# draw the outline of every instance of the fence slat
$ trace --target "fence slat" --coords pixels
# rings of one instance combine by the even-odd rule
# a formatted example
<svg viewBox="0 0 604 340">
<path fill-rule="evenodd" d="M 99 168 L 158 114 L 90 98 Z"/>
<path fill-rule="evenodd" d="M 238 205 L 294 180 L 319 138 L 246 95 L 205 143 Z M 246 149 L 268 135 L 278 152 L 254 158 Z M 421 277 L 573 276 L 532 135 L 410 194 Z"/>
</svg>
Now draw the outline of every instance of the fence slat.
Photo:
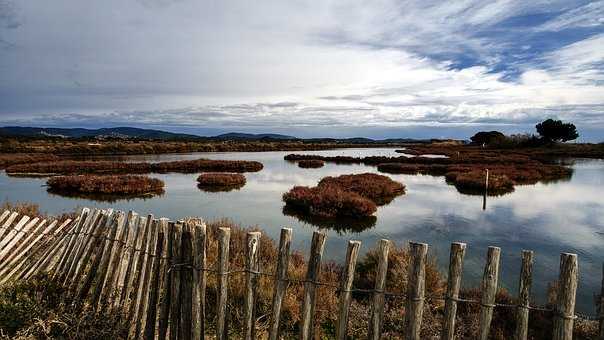
<svg viewBox="0 0 604 340">
<path fill-rule="evenodd" d="M 205 330 L 205 300 L 206 278 L 206 272 L 202 270 L 193 270 L 193 284 L 194 286 L 192 299 L 193 301 L 193 331 L 192 340 L 199 340 L 204 338 Z M 196 269 L 202 269 L 206 268 L 206 225 L 201 220 L 192 221 L 194 228 L 193 257 L 194 257 L 193 264 Z"/>
<path fill-rule="evenodd" d="M 109 233 L 108 237 L 104 240 L 102 256 L 100 262 L 96 279 L 96 283 L 92 295 L 92 306 L 96 311 L 100 311 L 100 303 L 101 295 L 104 291 L 104 287 L 107 283 L 107 274 L 113 251 L 117 246 L 117 242 L 114 241 L 119 230 L 123 230 L 125 219 L 125 214 L 120 211 L 115 214 L 114 222 L 113 222 L 108 232 Z"/>
<path fill-rule="evenodd" d="M 218 228 L 218 238 L 219 244 L 217 274 L 218 276 L 218 287 L 217 310 L 217 326 L 216 333 L 217 339 L 228 339 L 228 329 L 227 325 L 228 313 L 227 307 L 228 289 L 228 282 L 229 258 L 230 228 Z"/>
<path fill-rule="evenodd" d="M 302 310 L 302 325 L 300 338 L 303 340 L 307 340 L 313 338 L 314 328 L 314 313 L 316 302 L 316 294 L 317 286 L 315 282 L 317 282 L 319 278 L 321 263 L 326 236 L 324 233 L 316 231 L 313 234 L 305 282 L 304 283 L 304 299 L 301 310 Z"/>
<path fill-rule="evenodd" d="M 247 271 L 246 276 L 246 291 L 244 305 L 244 339 L 249 340 L 256 339 L 255 330 L 255 306 L 259 276 L 260 275 L 256 273 L 260 271 L 259 264 L 259 251 L 261 232 L 248 232 L 246 236 L 246 267 Z"/>
<path fill-rule="evenodd" d="M 481 304 L 479 324 L 479 340 L 487 340 L 489 334 L 497 290 L 500 253 L 500 247 L 488 247 L 487 258 L 485 266 L 484 273 L 481 285 Z"/>
<path fill-rule="evenodd" d="M 127 242 L 125 246 L 123 256 L 121 261 L 122 263 L 122 268 L 119 278 L 118 276 L 116 285 L 119 292 L 119 298 L 114 299 L 114 308 L 127 312 L 124 307 L 128 297 L 132 290 L 132 280 L 136 262 L 136 248 L 140 246 L 140 242 L 143 233 L 142 230 L 146 222 L 146 218 L 138 215 L 129 233 Z"/>
<path fill-rule="evenodd" d="M 173 253 L 170 271 L 171 277 L 171 286 L 170 293 L 171 291 L 170 304 L 170 327 L 169 338 L 172 340 L 176 340 L 178 337 L 180 319 L 181 297 L 180 293 L 181 283 L 181 268 L 179 266 L 182 262 L 182 225 L 178 223 L 174 225 L 173 249 Z"/>
<path fill-rule="evenodd" d="M 160 272 L 159 268 L 160 262 L 160 256 L 155 256 L 152 260 L 150 289 L 148 291 L 148 309 L 146 315 L 145 314 L 146 319 L 144 333 L 144 339 L 154 339 L 156 327 L 155 328 L 156 323 L 155 323 L 157 311 L 158 291 L 159 280 Z M 164 233 L 160 230 L 157 236 L 154 254 L 161 254 L 163 249 L 164 241 Z"/>
<path fill-rule="evenodd" d="M 278 340 L 280 333 L 280 320 L 283 298 L 286 292 L 290 252 L 290 249 L 292 237 L 292 228 L 281 228 L 278 256 L 278 259 L 274 284 L 273 296 L 271 313 L 271 322 L 269 332 L 269 340 Z"/>
<path fill-rule="evenodd" d="M 357 259 L 359 250 L 361 243 L 360 241 L 349 241 L 347 249 L 346 260 L 341 280 L 340 287 L 339 308 L 336 332 L 336 339 L 341 340 L 345 340 L 347 336 L 348 317 L 351 300 L 351 291 L 354 279 Z"/>
<path fill-rule="evenodd" d="M 18 235 L 23 235 L 22 230 L 28 226 L 32 224 L 27 222 L 29 222 L 31 218 L 24 215 L 19 221 L 13 229 L 2 239 L 0 239 L 0 256 L 4 253 L 5 247 Z M 37 222 L 37 218 L 34 220 Z"/>
<path fill-rule="evenodd" d="M 130 299 L 127 315 L 127 323 L 134 319 L 137 313 L 140 302 L 140 294 L 142 287 L 142 277 L 144 274 L 144 266 L 147 255 L 148 254 L 147 247 L 150 237 L 151 226 L 153 222 L 153 215 L 149 215 L 144 224 L 144 229 L 141 238 L 141 242 L 135 251 L 136 263 L 133 275 L 130 292 L 126 294 Z M 168 235 L 164 234 L 164 240 Z"/>
<path fill-rule="evenodd" d="M 457 301 L 459 297 L 463 268 L 463 261 L 467 244 L 456 242 L 451 244 L 450 255 L 448 278 L 445 306 L 445 313 L 441 335 L 441 340 L 453 340 L 455 333 L 455 325 L 457 309 Z"/>
<path fill-rule="evenodd" d="M 527 340 L 528 331 L 529 313 L 532 278 L 533 252 L 526 250 L 522 250 L 522 264 L 519 282 L 518 303 L 515 336 L 516 340 Z"/>
<path fill-rule="evenodd" d="M 12 230 L 10 227 L 19 214 L 16 212 L 12 212 L 9 217 L 5 220 L 0 228 L 3 230 L 1 230 L 0 239 L 3 239 L 6 234 L 11 230 Z"/>
<path fill-rule="evenodd" d="M 76 234 L 72 235 L 67 247 L 71 247 L 67 251 L 64 250 L 61 258 L 61 262 L 58 265 L 56 272 L 58 278 L 67 288 L 72 282 L 73 274 L 76 272 L 77 266 L 82 257 L 84 250 L 90 241 L 96 227 L 105 212 L 99 210 L 95 210 L 82 220 L 83 225 L 79 225 L 74 231 Z"/>
<path fill-rule="evenodd" d="M 27 253 L 43 235 L 51 231 L 52 228 L 56 225 L 56 221 L 46 226 L 46 220 L 42 220 L 36 227 L 32 228 L 31 232 L 9 252 L 3 260 L 0 260 L 0 277 L 2 282 L 7 277 L 5 274 L 14 267 L 13 266 L 18 264 L 20 260 L 26 257 Z"/>
<path fill-rule="evenodd" d="M 169 270 L 173 255 L 173 243 L 175 226 L 174 223 L 169 223 L 168 221 L 164 221 L 164 228 L 166 228 L 168 237 L 165 253 L 166 260 L 162 261 L 161 272 L 162 276 L 160 280 L 160 290 L 162 294 L 160 297 L 160 311 L 158 324 L 159 326 L 158 339 L 165 339 L 168 331 L 171 294 L 171 276 Z"/>
<path fill-rule="evenodd" d="M 118 233 L 113 243 L 112 251 L 109 258 L 109 269 L 106 274 L 105 283 L 101 292 L 100 307 L 100 311 L 103 312 L 107 311 L 109 307 L 113 305 L 114 300 L 119 300 L 119 295 L 120 291 L 118 286 L 119 278 L 122 274 L 122 266 L 121 262 L 122 258 L 122 253 L 125 245 L 128 241 L 128 237 L 131 231 L 134 227 L 134 223 L 139 215 L 130 210 L 124 222 L 123 222 L 118 225 Z"/>
<path fill-rule="evenodd" d="M 191 339 L 192 335 L 192 292 L 193 288 L 192 279 L 193 281 L 192 274 L 193 270 L 191 266 L 192 264 L 192 238 L 190 225 L 186 222 L 183 226 L 182 238 L 181 242 L 182 246 L 182 263 L 186 265 L 181 269 L 181 305 L 180 322 L 179 339 Z"/>
<path fill-rule="evenodd" d="M 142 270 L 142 278 L 140 284 L 137 302 L 131 330 L 130 331 L 130 338 L 137 339 L 141 337 L 141 330 L 144 330 L 146 320 L 146 316 L 148 297 L 149 283 L 151 276 L 152 265 L 154 256 L 156 257 L 155 250 L 158 232 L 158 226 L 159 220 L 153 219 L 150 225 L 145 258 L 144 261 L 144 266 Z M 167 238 L 166 234 L 163 238 Z"/>
<path fill-rule="evenodd" d="M 385 297 L 384 291 L 388 265 L 388 260 L 390 245 L 390 241 L 383 239 L 378 242 L 378 264 L 376 276 L 375 289 L 372 298 L 371 313 L 368 334 L 368 339 L 380 339 L 381 337 L 382 322 L 383 318 Z"/>
<path fill-rule="evenodd" d="M 425 267 L 427 259 L 428 245 L 424 243 L 420 243 L 410 242 L 410 254 L 411 260 L 410 264 L 407 292 L 407 305 L 406 316 L 407 324 L 406 331 L 408 340 L 419 340 L 423 314 L 425 290 Z"/>
<path fill-rule="evenodd" d="M 27 266 L 22 270 L 16 274 L 16 278 L 21 279 L 27 279 L 37 273 L 45 270 L 60 254 L 64 241 L 66 242 L 68 234 L 75 228 L 77 221 L 71 224 L 69 219 L 60 226 L 50 238 L 40 245 L 36 251 L 36 255 L 39 256 L 39 260 Z"/>
<path fill-rule="evenodd" d="M 558 282 L 558 288 L 556 310 L 554 317 L 553 330 L 553 340 L 571 340 L 573 336 L 573 331 L 575 306 L 578 275 L 578 262 L 576 254 L 562 253 L 560 257 L 560 270 Z"/>
</svg>

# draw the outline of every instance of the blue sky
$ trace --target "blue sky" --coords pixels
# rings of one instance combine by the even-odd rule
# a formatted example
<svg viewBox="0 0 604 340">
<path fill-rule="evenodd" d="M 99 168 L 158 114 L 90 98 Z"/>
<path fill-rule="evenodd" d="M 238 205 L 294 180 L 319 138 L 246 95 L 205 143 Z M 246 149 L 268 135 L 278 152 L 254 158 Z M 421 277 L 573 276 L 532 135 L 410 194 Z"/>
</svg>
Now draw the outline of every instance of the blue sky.
<svg viewBox="0 0 604 340">
<path fill-rule="evenodd" d="M 576 122 L 584 140 L 604 141 L 604 1 L 319 1 L 218 1 L 175 0 L 101 1 L 58 0 L 43 2 L 31 0 L 0 0 L 0 125 L 96 127 L 105 126 L 138 126 L 205 134 L 233 131 L 286 133 L 299 136 L 440 137 L 466 138 L 478 129 L 498 129 L 509 133 L 532 132 L 535 123 L 549 117 Z"/>
</svg>

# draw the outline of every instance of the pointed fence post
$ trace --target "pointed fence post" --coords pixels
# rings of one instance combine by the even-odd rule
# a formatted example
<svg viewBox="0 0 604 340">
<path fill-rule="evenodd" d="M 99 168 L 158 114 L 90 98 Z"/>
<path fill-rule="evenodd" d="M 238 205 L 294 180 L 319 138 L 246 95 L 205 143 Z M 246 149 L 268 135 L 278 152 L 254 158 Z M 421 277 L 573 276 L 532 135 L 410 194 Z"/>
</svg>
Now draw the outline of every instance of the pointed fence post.
<svg viewBox="0 0 604 340">
<path fill-rule="evenodd" d="M 560 257 L 560 270 L 558 284 L 558 290 L 556 307 L 554 319 L 553 340 L 572 340 L 573 336 L 573 329 L 575 314 L 576 293 L 578 280 L 578 260 L 576 254 L 562 253 Z"/>
<path fill-rule="evenodd" d="M 516 329 L 515 336 L 516 340 L 526 340 L 528 333 L 529 314 L 532 277 L 533 253 L 532 251 L 524 250 L 522 252 L 522 264 L 519 282 L 518 303 L 516 318 Z"/>
<path fill-rule="evenodd" d="M 182 246 L 182 260 L 183 266 L 181 270 L 181 309 L 179 339 L 192 339 L 192 297 L 193 285 L 192 250 L 192 238 L 190 225 L 186 222 L 183 226 L 182 238 L 181 242 Z"/>
<path fill-rule="evenodd" d="M 261 232 L 248 232 L 246 238 L 247 251 L 246 252 L 246 292 L 244 304 L 244 339 L 251 340 L 256 338 L 255 329 L 255 314 L 256 300 L 259 277 L 258 273 L 260 269 L 259 264 L 259 251 Z"/>
<path fill-rule="evenodd" d="M 359 250 L 361 243 L 360 241 L 349 241 L 347 251 L 344 269 L 341 280 L 338 318 L 336 332 L 336 339 L 341 340 L 347 339 L 348 314 L 352 296 L 351 291 L 354 279 L 357 259 Z"/>
<path fill-rule="evenodd" d="M 290 248 L 292 237 L 292 228 L 281 228 L 277 266 L 275 276 L 272 305 L 271 323 L 269 331 L 269 340 L 278 340 L 280 334 L 279 327 L 283 298 L 286 292 L 290 252 Z"/>
<path fill-rule="evenodd" d="M 174 228 L 173 249 L 173 255 L 170 269 L 171 285 L 170 310 L 170 321 L 169 330 L 170 328 L 169 339 L 176 340 L 178 337 L 180 319 L 181 299 L 181 286 L 182 242 L 182 226 L 180 223 L 176 223 Z"/>
<path fill-rule="evenodd" d="M 205 332 L 205 299 L 206 277 L 206 225 L 200 220 L 194 222 L 193 263 L 194 268 L 193 275 L 193 321 L 193 331 L 192 340 L 198 340 L 204 338 Z"/>
<path fill-rule="evenodd" d="M 495 301 L 497 290 L 499 268 L 500 248 L 492 246 L 488 248 L 487 259 L 485 266 L 483 278 L 481 286 L 481 304 L 479 324 L 479 339 L 484 340 L 488 339 L 493 312 L 495 305 Z"/>
<path fill-rule="evenodd" d="M 321 267 L 321 263 L 325 242 L 326 236 L 324 233 L 315 231 L 313 235 L 306 277 L 304 285 L 304 301 L 302 305 L 302 326 L 300 339 L 307 340 L 314 338 L 314 314 L 316 302 L 316 294 L 317 286 L 316 282 L 318 281 Z"/>
<path fill-rule="evenodd" d="M 466 244 L 456 242 L 451 244 L 450 255 L 448 280 L 445 307 L 445 313 L 443 327 L 441 335 L 441 340 L 453 340 L 455 333 L 455 326 L 457 307 L 457 301 L 459 298 L 463 268 L 463 261 L 465 254 Z"/>
<path fill-rule="evenodd" d="M 408 340 L 420 340 L 420 334 L 423 314 L 425 291 L 425 267 L 427 260 L 428 245 L 424 243 L 420 243 L 410 242 L 410 254 L 411 260 L 408 271 L 409 277 L 407 291 L 407 305 L 406 316 L 407 326 L 406 328 Z"/>
<path fill-rule="evenodd" d="M 152 260 L 151 274 L 150 279 L 150 288 L 147 293 L 148 297 L 148 308 L 144 317 L 146 318 L 144 333 L 144 339 L 154 339 L 156 327 L 156 320 L 158 300 L 158 290 L 160 270 L 159 271 L 160 256 L 155 256 Z M 154 254 L 162 254 L 164 242 L 164 233 L 160 231 L 157 236 Z"/>
<path fill-rule="evenodd" d="M 218 255 L 218 265 L 217 269 L 218 281 L 217 316 L 216 336 L 218 340 L 228 339 L 228 329 L 227 325 L 228 311 L 227 306 L 229 258 L 230 230 L 229 228 L 218 228 L 218 235 L 219 244 Z"/>
<path fill-rule="evenodd" d="M 388 266 L 388 258 L 390 246 L 390 241 L 385 239 L 379 240 L 378 251 L 378 265 L 375 286 L 372 301 L 368 337 L 371 340 L 376 340 L 381 338 L 381 333 L 383 318 L 385 298 L 385 291 L 384 293 Z"/>
</svg>

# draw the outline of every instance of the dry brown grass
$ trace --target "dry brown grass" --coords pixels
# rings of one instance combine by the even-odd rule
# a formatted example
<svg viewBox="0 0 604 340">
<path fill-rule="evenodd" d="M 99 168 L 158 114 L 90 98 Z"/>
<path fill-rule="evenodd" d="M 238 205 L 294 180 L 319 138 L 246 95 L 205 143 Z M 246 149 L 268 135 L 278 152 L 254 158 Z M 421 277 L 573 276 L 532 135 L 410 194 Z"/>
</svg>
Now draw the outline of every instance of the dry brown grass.
<svg viewBox="0 0 604 340">
<path fill-rule="evenodd" d="M 204 191 L 211 192 L 225 192 L 239 189 L 245 186 L 246 182 L 246 179 L 244 175 L 234 173 L 203 173 L 197 178 L 198 184 L 198 188 Z"/>
<path fill-rule="evenodd" d="M 0 169 L 3 169 L 9 166 L 19 164 L 29 164 L 38 162 L 42 162 L 57 161 L 60 159 L 58 156 L 51 154 L 45 154 L 33 153 L 29 154 L 13 153 L 7 154 L 0 154 Z"/>
</svg>

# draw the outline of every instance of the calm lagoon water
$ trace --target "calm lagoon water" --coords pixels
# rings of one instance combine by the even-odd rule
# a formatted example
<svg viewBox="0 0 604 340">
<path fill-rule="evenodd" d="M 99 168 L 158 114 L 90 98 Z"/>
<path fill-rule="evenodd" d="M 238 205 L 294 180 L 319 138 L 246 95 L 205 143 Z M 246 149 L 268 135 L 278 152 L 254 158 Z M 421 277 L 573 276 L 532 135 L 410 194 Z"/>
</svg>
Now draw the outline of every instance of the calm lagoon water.
<svg viewBox="0 0 604 340">
<path fill-rule="evenodd" d="M 476 286 L 480 281 L 488 245 L 502 247 L 500 285 L 516 293 L 521 251 L 528 248 L 535 251 L 533 295 L 540 304 L 544 301 L 547 284 L 557 278 L 560 252 L 576 252 L 579 257 L 580 281 L 578 293 L 578 311 L 594 314 L 593 296 L 600 290 L 604 257 L 604 160 L 574 160 L 572 179 L 568 181 L 517 187 L 515 192 L 501 197 L 489 197 L 484 211 L 482 197 L 460 194 L 441 177 L 422 175 L 388 175 L 407 185 L 407 194 L 378 209 L 376 225 L 361 231 L 329 230 L 324 257 L 339 262 L 344 260 L 347 241 L 353 239 L 362 241 L 362 252 L 374 246 L 379 239 L 387 238 L 401 245 L 411 240 L 429 243 L 431 254 L 436 255 L 442 271 L 445 275 L 450 243 L 456 241 L 466 242 L 468 247 L 464 264 L 463 282 L 465 287 Z M 281 226 L 290 226 L 294 229 L 293 248 L 304 251 L 309 248 L 312 231 L 320 228 L 283 213 L 282 194 L 295 185 L 315 185 L 323 176 L 369 172 L 377 172 L 375 168 L 362 165 L 342 165 L 328 164 L 320 169 L 301 169 L 295 164 L 283 160 L 283 156 L 291 152 L 268 152 L 254 153 L 232 152 L 228 153 L 203 153 L 106 157 L 131 161 L 161 161 L 202 158 L 244 160 L 256 160 L 264 163 L 264 169 L 256 173 L 246 173 L 247 183 L 242 189 L 223 193 L 208 193 L 197 188 L 195 174 L 152 174 L 166 183 L 166 191 L 163 196 L 147 199 L 124 200 L 111 203 L 63 197 L 47 193 L 44 179 L 16 178 L 0 173 L 0 199 L 7 201 L 29 201 L 39 204 L 43 210 L 52 213 L 71 211 L 77 206 L 109 207 L 176 219 L 188 216 L 200 216 L 208 220 L 226 218 L 245 226 L 258 225 L 267 234 L 277 240 Z M 393 149 L 344 149 L 315 152 L 299 152 L 327 155 L 396 155 Z"/>
</svg>

